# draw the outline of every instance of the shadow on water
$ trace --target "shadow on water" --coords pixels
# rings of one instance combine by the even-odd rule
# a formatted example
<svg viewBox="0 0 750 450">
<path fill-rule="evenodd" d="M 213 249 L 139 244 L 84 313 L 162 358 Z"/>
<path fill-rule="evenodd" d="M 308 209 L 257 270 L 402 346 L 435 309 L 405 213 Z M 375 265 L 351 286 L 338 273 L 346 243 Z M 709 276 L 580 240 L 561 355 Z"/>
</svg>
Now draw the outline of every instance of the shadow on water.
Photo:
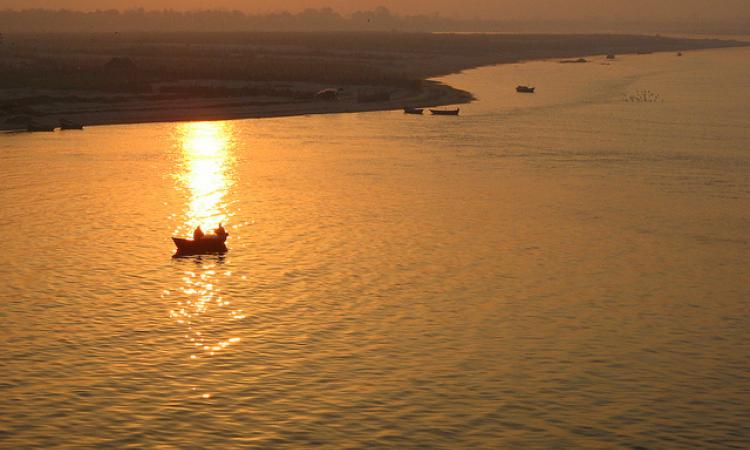
<svg viewBox="0 0 750 450">
<path fill-rule="evenodd" d="M 212 263 L 223 264 L 226 262 L 226 252 L 200 253 L 202 254 L 189 253 L 185 253 L 177 251 L 172 257 L 173 260 L 177 260 L 192 261 L 198 264 Z"/>
</svg>

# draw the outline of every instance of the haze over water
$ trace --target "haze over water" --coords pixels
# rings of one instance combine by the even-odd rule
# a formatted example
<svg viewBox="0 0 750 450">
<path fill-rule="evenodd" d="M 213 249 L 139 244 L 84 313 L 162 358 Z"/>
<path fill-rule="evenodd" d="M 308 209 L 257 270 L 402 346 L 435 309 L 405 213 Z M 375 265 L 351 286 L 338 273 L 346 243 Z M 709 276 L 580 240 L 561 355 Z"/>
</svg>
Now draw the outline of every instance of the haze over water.
<svg viewBox="0 0 750 450">
<path fill-rule="evenodd" d="M 276 446 L 501 448 L 506 447 L 747 448 L 750 443 L 750 325 L 748 315 L 750 232 L 750 50 L 734 49 L 690 53 L 623 56 L 605 66 L 603 57 L 583 66 L 541 62 L 477 69 L 444 80 L 474 93 L 479 101 L 462 107 L 462 117 L 415 117 L 392 112 L 213 122 L 90 127 L 83 131 L 0 136 L 0 230 L 4 261 L 0 266 L 0 335 L 6 347 L 0 356 L 0 447 L 11 448 L 66 446 L 203 447 Z M 196 224 L 213 229 L 221 221 L 229 229 L 229 254 L 172 260 L 171 234 L 188 235 Z M 624 99 L 644 90 L 660 95 L 657 103 L 628 102 Z M 534 96 L 514 93 L 517 83 L 537 86 Z"/>
</svg>

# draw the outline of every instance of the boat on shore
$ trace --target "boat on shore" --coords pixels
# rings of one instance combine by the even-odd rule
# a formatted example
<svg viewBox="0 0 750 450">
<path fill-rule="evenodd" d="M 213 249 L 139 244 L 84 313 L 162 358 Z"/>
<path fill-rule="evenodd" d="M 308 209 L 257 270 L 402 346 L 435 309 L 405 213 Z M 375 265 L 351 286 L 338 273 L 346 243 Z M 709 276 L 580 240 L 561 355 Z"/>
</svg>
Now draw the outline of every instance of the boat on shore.
<svg viewBox="0 0 750 450">
<path fill-rule="evenodd" d="M 60 126 L 61 130 L 81 130 L 84 128 L 83 123 L 79 122 L 77 122 L 67 119 L 61 119 L 60 122 Z"/>
<path fill-rule="evenodd" d="M 560 61 L 560 63 L 565 64 L 579 64 L 588 63 L 588 60 L 584 58 L 580 58 L 576 59 L 572 59 L 564 60 Z"/>
<path fill-rule="evenodd" d="M 423 108 L 419 108 L 405 107 L 403 111 L 404 111 L 405 114 L 409 114 L 422 115 L 424 111 L 424 109 Z"/>
<path fill-rule="evenodd" d="M 457 108 L 453 109 L 430 109 L 430 112 L 434 115 L 454 116 L 458 116 L 460 112 L 460 108 Z"/>
<path fill-rule="evenodd" d="M 189 239 L 174 237 L 172 239 L 177 248 L 177 253 L 173 256 L 188 256 L 206 254 L 217 254 L 226 253 L 228 250 L 225 243 L 227 236 L 207 235 L 199 239 Z"/>
<path fill-rule="evenodd" d="M 523 85 L 520 85 L 516 87 L 516 92 L 521 93 L 534 93 L 535 91 L 535 87 L 531 87 Z"/>
</svg>

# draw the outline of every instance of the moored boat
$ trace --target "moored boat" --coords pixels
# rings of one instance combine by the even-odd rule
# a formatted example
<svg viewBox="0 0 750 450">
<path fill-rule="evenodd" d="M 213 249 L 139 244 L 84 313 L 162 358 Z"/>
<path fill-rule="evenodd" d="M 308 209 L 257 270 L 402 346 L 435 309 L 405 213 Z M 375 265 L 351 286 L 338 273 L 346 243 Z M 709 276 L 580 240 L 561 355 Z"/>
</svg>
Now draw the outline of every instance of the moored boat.
<svg viewBox="0 0 750 450">
<path fill-rule="evenodd" d="M 228 250 L 225 244 L 226 239 L 226 235 L 222 236 L 212 235 L 207 235 L 201 238 L 192 240 L 183 238 L 171 237 L 177 248 L 177 252 L 174 256 L 185 256 L 205 254 L 226 253 Z"/>
<path fill-rule="evenodd" d="M 455 116 L 459 115 L 460 110 L 461 109 L 458 108 L 454 109 L 430 109 L 430 112 L 434 115 L 450 115 Z"/>
<path fill-rule="evenodd" d="M 572 59 L 564 60 L 560 61 L 560 63 L 565 64 L 577 64 L 588 63 L 588 60 L 584 58 L 580 58 L 576 59 Z"/>
<path fill-rule="evenodd" d="M 407 114 L 411 114 L 422 115 L 424 110 L 423 108 L 417 108 L 409 107 L 405 107 L 404 109 L 404 113 Z"/>
<path fill-rule="evenodd" d="M 82 130 L 84 126 L 82 122 L 77 122 L 67 119 L 61 119 L 60 122 L 60 126 L 61 130 Z"/>
<path fill-rule="evenodd" d="M 534 93 L 535 91 L 535 87 L 531 87 L 523 85 L 520 85 L 516 87 L 516 92 L 521 93 Z"/>
</svg>

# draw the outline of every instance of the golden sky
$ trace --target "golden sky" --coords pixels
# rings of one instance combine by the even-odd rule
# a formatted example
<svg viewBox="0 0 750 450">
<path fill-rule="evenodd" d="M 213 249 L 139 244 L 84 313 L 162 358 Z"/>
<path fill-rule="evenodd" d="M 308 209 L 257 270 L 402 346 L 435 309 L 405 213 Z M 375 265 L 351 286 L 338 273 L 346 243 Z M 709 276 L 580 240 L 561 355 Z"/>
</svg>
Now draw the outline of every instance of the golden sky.
<svg viewBox="0 0 750 450">
<path fill-rule="evenodd" d="M 285 10 L 298 11 L 307 8 L 330 7 L 342 13 L 373 8 L 382 5 L 400 14 L 438 14 L 463 18 L 520 19 L 595 19 L 599 18 L 642 19 L 704 19 L 708 20 L 750 18 L 750 0 L 0 0 L 0 8 L 41 8 L 98 9 L 143 7 L 147 9 L 235 9 L 256 13 L 262 13 Z"/>
</svg>

